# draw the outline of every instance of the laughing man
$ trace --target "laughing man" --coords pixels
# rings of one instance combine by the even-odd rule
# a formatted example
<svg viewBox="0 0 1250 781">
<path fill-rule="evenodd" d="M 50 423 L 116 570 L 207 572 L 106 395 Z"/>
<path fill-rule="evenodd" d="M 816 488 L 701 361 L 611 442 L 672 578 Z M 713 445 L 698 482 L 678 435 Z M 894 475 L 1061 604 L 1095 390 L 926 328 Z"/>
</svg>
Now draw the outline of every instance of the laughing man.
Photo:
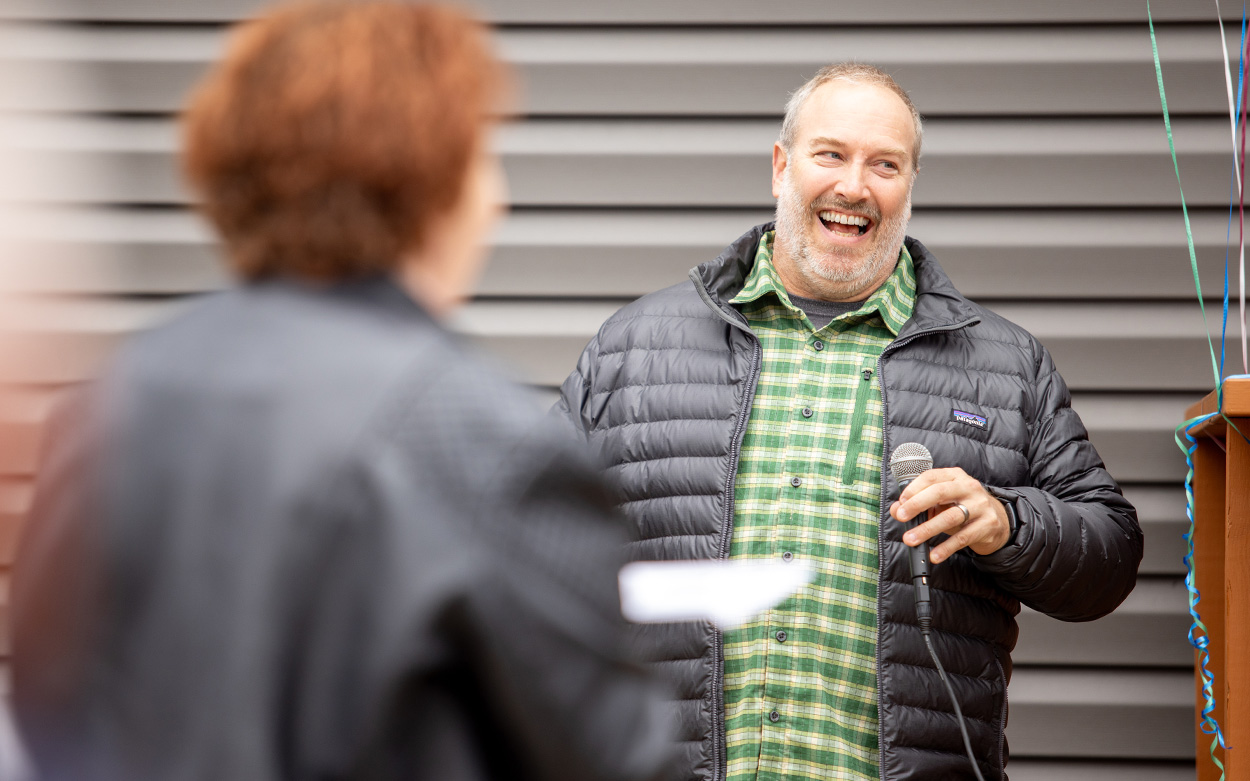
<svg viewBox="0 0 1250 781">
<path fill-rule="evenodd" d="M 843 64 L 824 68 L 791 97 L 771 159 L 776 222 L 754 227 L 680 284 L 644 297 L 613 315 L 587 347 L 556 405 L 600 454 L 634 530 L 633 559 L 807 559 L 818 573 L 812 584 L 749 626 L 722 634 L 709 624 L 658 625 L 640 630 L 649 656 L 676 689 L 682 779 L 952 779 L 973 777 L 953 711 L 917 628 L 907 546 L 931 544 L 935 647 L 960 703 L 983 777 L 1005 778 L 1007 698 L 1020 603 L 1062 620 L 1090 620 L 1112 611 L 1134 587 L 1143 542 L 1135 514 L 1090 443 L 1049 354 L 1029 333 L 962 297 L 923 244 L 905 235 L 922 140 L 922 120 L 905 91 L 887 74 L 869 65 Z M 925 445 L 937 465 L 899 493 L 885 455 L 906 441 Z M 902 525 L 928 511 L 931 518 L 914 530 Z"/>
</svg>

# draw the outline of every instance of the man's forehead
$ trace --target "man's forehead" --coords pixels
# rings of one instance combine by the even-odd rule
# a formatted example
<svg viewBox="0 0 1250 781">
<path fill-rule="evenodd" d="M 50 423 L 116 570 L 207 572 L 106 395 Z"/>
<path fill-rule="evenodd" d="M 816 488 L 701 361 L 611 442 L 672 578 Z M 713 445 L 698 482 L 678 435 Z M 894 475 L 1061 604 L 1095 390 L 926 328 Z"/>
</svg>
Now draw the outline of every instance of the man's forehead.
<svg viewBox="0 0 1250 781">
<path fill-rule="evenodd" d="M 818 87 L 806 100 L 799 113 L 800 135 L 810 138 L 826 137 L 841 138 L 846 132 L 828 132 L 834 128 L 859 129 L 870 132 L 876 132 L 896 137 L 901 147 L 910 148 L 915 139 L 915 126 L 911 111 L 897 94 L 885 87 L 840 79 L 834 79 Z"/>
</svg>

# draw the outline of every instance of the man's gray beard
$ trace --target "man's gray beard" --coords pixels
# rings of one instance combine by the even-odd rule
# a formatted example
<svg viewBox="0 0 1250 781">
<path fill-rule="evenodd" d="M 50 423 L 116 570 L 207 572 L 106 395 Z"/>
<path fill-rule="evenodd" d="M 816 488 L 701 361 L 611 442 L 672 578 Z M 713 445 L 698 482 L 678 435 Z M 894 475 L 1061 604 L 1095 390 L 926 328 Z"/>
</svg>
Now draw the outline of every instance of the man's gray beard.
<svg viewBox="0 0 1250 781">
<path fill-rule="evenodd" d="M 811 246 L 806 233 L 807 218 L 815 218 L 815 212 L 830 208 L 831 204 L 819 204 L 813 207 L 803 203 L 797 189 L 793 187 L 787 170 L 784 178 L 782 195 L 778 200 L 776 215 L 776 245 L 785 248 L 800 273 L 814 288 L 833 298 L 851 298 L 863 293 L 871 293 L 867 287 L 887 274 L 897 262 L 911 213 L 910 192 L 903 211 L 894 217 L 878 222 L 876 229 L 878 233 L 875 245 L 858 265 L 846 266 L 824 261 Z M 852 258 L 859 250 L 837 247 L 824 253 L 829 260 Z M 852 207 L 843 211 L 855 211 Z M 820 284 L 820 279 L 829 284 Z"/>
</svg>

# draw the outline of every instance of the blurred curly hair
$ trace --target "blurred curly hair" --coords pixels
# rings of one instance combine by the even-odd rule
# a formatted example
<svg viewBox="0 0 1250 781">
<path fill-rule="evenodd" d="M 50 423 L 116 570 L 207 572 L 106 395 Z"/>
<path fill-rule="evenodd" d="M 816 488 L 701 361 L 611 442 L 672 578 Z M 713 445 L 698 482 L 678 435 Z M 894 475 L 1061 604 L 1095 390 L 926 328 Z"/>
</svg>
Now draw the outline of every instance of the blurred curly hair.
<svg viewBox="0 0 1250 781">
<path fill-rule="evenodd" d="M 491 52 L 484 27 L 460 12 L 443 7 L 383 1 L 360 2 L 306 2 L 280 7 L 238 28 L 222 61 L 210 72 L 191 99 L 184 118 L 184 172 L 201 200 L 200 206 L 222 235 L 234 270 L 248 281 L 279 276 L 331 281 L 385 272 L 397 266 L 405 253 L 423 245 L 433 222 L 458 203 L 472 157 L 484 141 L 484 131 L 510 90 L 510 74 Z"/>
</svg>

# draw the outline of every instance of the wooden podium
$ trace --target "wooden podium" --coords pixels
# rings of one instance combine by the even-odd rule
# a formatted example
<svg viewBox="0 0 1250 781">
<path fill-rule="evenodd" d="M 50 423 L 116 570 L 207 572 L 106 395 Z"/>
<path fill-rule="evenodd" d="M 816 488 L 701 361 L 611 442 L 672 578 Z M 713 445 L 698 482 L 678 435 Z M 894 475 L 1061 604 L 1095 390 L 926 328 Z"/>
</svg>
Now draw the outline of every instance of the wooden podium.
<svg viewBox="0 0 1250 781">
<path fill-rule="evenodd" d="M 1215 749 L 1230 779 L 1250 778 L 1250 445 L 1218 415 L 1193 428 L 1190 433 L 1197 441 L 1194 461 L 1194 564 L 1200 599 L 1197 610 L 1209 631 L 1210 669 L 1214 677 L 1215 715 L 1230 749 Z M 1243 434 L 1250 437 L 1250 379 L 1229 379 L 1224 384 L 1223 411 Z M 1219 769 L 1208 759 L 1212 737 L 1196 727 L 1198 781 L 1218 781 Z M 1186 419 L 1218 411 L 1214 392 L 1187 410 Z M 1195 651 L 1196 707 L 1199 714 L 1204 704 Z"/>
</svg>

